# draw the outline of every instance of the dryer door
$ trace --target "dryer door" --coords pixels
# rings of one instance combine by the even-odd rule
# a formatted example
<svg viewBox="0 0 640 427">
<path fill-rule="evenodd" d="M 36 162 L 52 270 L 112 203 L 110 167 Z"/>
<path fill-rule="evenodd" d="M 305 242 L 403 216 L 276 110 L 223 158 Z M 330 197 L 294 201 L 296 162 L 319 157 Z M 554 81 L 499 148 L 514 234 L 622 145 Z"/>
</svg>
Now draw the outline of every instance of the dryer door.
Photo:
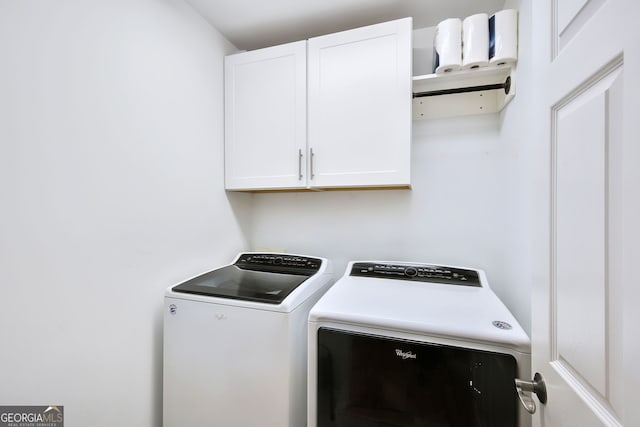
<svg viewBox="0 0 640 427">
<path fill-rule="evenodd" d="M 347 332 L 322 327 L 318 332 L 318 360 L 317 427 L 441 426 L 460 427 L 512 427 L 517 425 L 517 395 L 514 385 L 517 369 L 515 358 L 511 355 Z"/>
</svg>

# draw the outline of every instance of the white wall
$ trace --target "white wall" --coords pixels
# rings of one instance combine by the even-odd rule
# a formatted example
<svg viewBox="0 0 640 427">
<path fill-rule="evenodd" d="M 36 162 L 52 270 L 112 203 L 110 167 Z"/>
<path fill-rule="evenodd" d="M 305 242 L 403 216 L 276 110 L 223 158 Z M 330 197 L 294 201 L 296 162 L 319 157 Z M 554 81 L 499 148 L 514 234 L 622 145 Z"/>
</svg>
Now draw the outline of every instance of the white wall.
<svg viewBox="0 0 640 427">
<path fill-rule="evenodd" d="M 531 76 L 523 71 L 517 80 L 518 94 L 502 115 L 498 114 L 413 122 L 412 171 L 412 190 L 365 191 L 263 194 L 255 194 L 251 244 L 253 248 L 281 250 L 324 256 L 334 260 L 339 274 L 343 273 L 347 261 L 353 259 L 409 260 L 477 267 L 486 270 L 491 285 L 526 329 L 530 331 L 530 269 L 528 207 L 529 194 L 526 155 L 527 143 L 527 81 Z M 530 12 L 524 10 L 525 27 L 521 32 L 524 54 L 518 67 L 529 67 L 530 55 L 527 50 Z M 415 31 L 421 37 L 430 31 Z"/>
<path fill-rule="evenodd" d="M 0 404 L 64 404 L 67 427 L 159 426 L 161 422 L 162 293 L 168 285 L 228 260 L 246 245 L 239 218 L 249 213 L 248 196 L 223 192 L 223 55 L 233 47 L 180 0 L 44 1 L 0 1 L 0 304 Z"/>
<path fill-rule="evenodd" d="M 535 150 L 534 121 L 535 116 L 533 99 L 535 94 L 533 56 L 533 43 L 532 2 L 528 0 L 506 0 L 505 7 L 519 10 L 519 58 L 514 76 L 516 95 L 501 116 L 500 144 L 504 147 L 504 173 L 503 177 L 505 196 L 509 200 L 508 211 L 509 221 L 505 222 L 502 236 L 505 249 L 505 258 L 502 266 L 504 277 L 508 282 L 509 290 L 501 291 L 501 298 L 513 311 L 519 313 L 519 319 L 529 332 L 531 323 L 531 294 L 533 283 L 533 257 L 532 253 L 533 241 L 532 231 L 533 219 L 531 214 L 535 211 L 531 205 L 533 190 L 533 169 L 532 154 Z"/>
</svg>

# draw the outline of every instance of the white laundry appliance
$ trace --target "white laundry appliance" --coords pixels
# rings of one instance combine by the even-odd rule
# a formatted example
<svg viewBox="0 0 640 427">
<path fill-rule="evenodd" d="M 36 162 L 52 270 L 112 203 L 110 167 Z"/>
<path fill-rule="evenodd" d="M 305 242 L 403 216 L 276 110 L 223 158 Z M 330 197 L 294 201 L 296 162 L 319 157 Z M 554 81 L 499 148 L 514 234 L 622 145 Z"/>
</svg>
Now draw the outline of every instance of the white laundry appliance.
<svg viewBox="0 0 640 427">
<path fill-rule="evenodd" d="M 530 341 L 518 322 L 490 288 L 483 270 L 404 262 L 351 261 L 345 273 L 311 310 L 309 317 L 309 336 L 308 427 L 373 427 L 386 426 L 509 427 L 530 425 L 530 416 L 520 406 L 514 378 L 530 378 Z"/>
<path fill-rule="evenodd" d="M 307 335 L 308 311 L 333 282 L 330 265 L 327 259 L 299 255 L 270 253 L 240 253 L 232 263 L 213 270 L 171 287 L 165 292 L 163 383 L 163 427 L 203 427 L 207 426 L 250 427 L 276 426 L 281 427 L 300 427 L 306 423 Z"/>
</svg>

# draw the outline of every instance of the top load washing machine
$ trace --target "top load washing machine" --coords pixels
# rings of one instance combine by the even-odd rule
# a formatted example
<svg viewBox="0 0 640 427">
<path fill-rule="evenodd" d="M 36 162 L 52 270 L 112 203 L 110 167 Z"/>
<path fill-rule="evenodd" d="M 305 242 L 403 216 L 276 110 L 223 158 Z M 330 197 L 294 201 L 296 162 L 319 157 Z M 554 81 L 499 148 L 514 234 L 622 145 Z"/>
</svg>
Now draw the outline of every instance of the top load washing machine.
<svg viewBox="0 0 640 427">
<path fill-rule="evenodd" d="M 348 264 L 346 272 L 312 309 L 309 316 L 309 336 L 308 427 L 374 427 L 385 426 L 510 427 L 531 425 L 530 416 L 520 406 L 513 379 L 530 377 L 530 340 L 517 321 L 489 287 L 485 274 L 481 270 L 407 262 L 353 261 Z"/>
<path fill-rule="evenodd" d="M 201 427 L 208 426 L 251 427 L 256 426 L 300 427 L 306 423 L 306 405 L 307 319 L 310 308 L 333 282 L 329 262 L 322 258 L 278 253 L 240 253 L 233 263 L 213 270 L 171 287 L 165 292 L 164 336 L 163 423 L 164 427 Z"/>
</svg>

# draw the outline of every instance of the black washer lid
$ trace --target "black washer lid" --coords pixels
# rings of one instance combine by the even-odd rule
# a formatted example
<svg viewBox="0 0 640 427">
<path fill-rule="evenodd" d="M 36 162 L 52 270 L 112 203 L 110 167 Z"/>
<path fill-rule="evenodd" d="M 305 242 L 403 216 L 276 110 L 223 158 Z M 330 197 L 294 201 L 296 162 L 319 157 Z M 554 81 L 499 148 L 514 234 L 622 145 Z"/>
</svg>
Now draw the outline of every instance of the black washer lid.
<svg viewBox="0 0 640 427">
<path fill-rule="evenodd" d="M 214 297 L 252 301 L 273 304 L 279 304 L 294 290 L 311 276 L 318 271 L 322 263 L 320 259 L 292 255 L 247 253 L 240 255 L 235 263 L 209 272 L 173 287 L 172 291 Z"/>
</svg>

